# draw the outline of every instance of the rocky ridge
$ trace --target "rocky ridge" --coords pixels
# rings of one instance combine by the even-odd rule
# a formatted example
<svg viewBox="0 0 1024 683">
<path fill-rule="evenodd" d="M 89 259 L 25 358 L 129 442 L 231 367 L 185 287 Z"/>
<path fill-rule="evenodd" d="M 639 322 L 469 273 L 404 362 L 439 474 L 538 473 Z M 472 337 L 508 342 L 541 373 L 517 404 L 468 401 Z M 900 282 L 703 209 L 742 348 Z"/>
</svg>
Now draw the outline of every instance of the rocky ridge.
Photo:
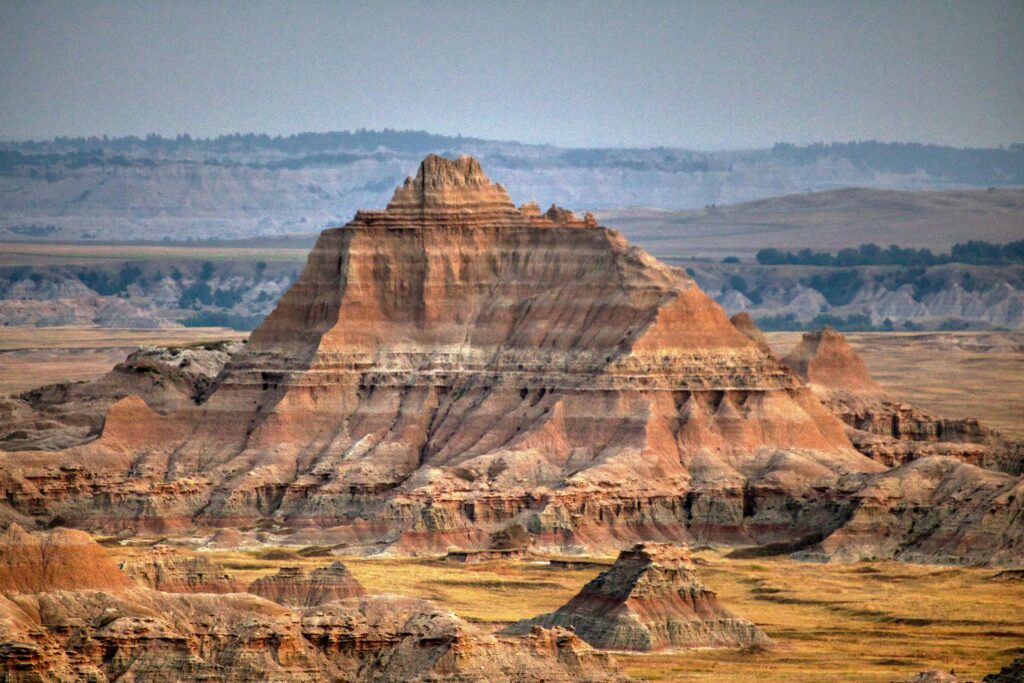
<svg viewBox="0 0 1024 683">
<path fill-rule="evenodd" d="M 51 384 L 0 400 L 0 449 L 8 451 L 37 450 L 59 450 L 98 438 L 111 405 L 127 396 L 138 396 L 157 412 L 166 413 L 202 402 L 229 358 L 243 346 L 242 342 L 226 341 L 187 347 L 146 347 L 132 353 L 103 377 L 95 381 Z"/>
<path fill-rule="evenodd" d="M 509 627 L 506 632 L 518 633 L 535 626 L 572 628 L 580 638 L 598 649 L 654 651 L 670 648 L 721 647 L 768 647 L 771 643 L 768 637 L 752 623 L 736 616 L 718 603 L 716 595 L 701 584 L 687 548 L 661 544 L 639 544 L 621 553 L 613 566 L 588 583 L 574 598 L 554 612 L 536 617 Z"/>
<path fill-rule="evenodd" d="M 975 419 L 951 419 L 943 418 L 887 395 L 871 376 L 862 360 L 840 333 L 826 326 L 823 330 L 803 334 L 801 342 L 781 361 L 803 378 L 828 409 L 847 425 L 847 436 L 860 452 L 888 466 L 896 466 L 927 455 L 949 456 L 982 467 L 1019 475 L 1024 471 L 1024 444 L 1004 438 L 997 432 L 982 425 Z"/>
<path fill-rule="evenodd" d="M 154 590 L 173 593 L 232 593 L 241 592 L 241 588 L 222 568 L 203 556 L 182 556 L 166 546 L 155 546 L 147 556 L 122 562 L 119 567 L 122 572 L 137 583 Z"/>
</svg>

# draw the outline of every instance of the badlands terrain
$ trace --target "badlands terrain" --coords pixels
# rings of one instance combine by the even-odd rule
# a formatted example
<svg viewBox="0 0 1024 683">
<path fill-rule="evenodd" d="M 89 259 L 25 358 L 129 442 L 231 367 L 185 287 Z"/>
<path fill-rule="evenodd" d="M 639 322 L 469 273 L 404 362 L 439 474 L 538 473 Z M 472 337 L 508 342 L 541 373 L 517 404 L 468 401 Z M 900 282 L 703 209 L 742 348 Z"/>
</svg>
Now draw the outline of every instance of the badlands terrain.
<svg viewBox="0 0 1024 683">
<path fill-rule="evenodd" d="M 453 161 L 431 155 L 396 189 L 385 210 L 363 210 L 343 228 L 322 232 L 296 281 L 248 338 L 131 351 L 106 373 L 82 366 L 81 382 L 25 390 L 0 404 L 0 517 L 7 528 L 0 542 L 0 650 L 13 680 L 84 678 L 271 680 L 622 680 L 627 676 L 667 680 L 877 680 L 905 679 L 926 668 L 956 669 L 965 679 L 996 671 L 1020 655 L 1024 530 L 1021 444 L 948 401 L 920 405 L 877 358 L 908 351 L 883 341 L 862 359 L 876 337 L 850 341 L 830 328 L 792 338 L 766 338 L 745 313 L 730 317 L 684 270 L 661 263 L 589 214 L 515 204 L 470 156 Z M 1020 358 L 1016 334 L 935 337 L 925 346 L 948 361 L 956 354 Z M 10 353 L 47 353 L 13 329 Z M 1019 396 L 990 413 L 1012 427 Z M 83 338 L 82 346 L 123 343 Z"/>
</svg>

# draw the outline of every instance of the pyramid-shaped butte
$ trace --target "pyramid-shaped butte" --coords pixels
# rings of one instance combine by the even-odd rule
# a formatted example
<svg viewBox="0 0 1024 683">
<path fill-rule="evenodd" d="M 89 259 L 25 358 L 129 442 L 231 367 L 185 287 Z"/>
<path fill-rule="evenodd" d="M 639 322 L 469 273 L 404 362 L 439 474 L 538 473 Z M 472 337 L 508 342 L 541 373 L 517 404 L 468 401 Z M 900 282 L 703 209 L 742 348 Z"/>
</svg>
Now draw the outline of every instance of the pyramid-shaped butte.
<svg viewBox="0 0 1024 683">
<path fill-rule="evenodd" d="M 724 313 L 682 270 L 666 266 L 595 222 L 554 206 L 543 214 L 534 203 L 517 208 L 471 157 L 452 161 L 431 155 L 394 195 L 386 210 L 359 212 L 351 224 L 322 232 L 299 279 L 228 366 L 203 406 L 158 416 L 139 399 L 126 399 L 111 409 L 100 440 L 60 453 L 19 453 L 16 460 L 0 454 L 0 469 L 12 512 L 98 529 L 251 526 L 269 520 L 297 529 L 302 542 L 350 543 L 408 551 L 487 547 L 493 535 L 509 528 L 526 529 L 534 547 L 618 548 L 641 540 L 707 539 L 746 543 L 797 539 L 840 524 L 844 510 L 834 501 L 851 479 L 884 469 L 852 449 L 839 421 L 825 411 L 802 382 L 732 324 Z"/>
<path fill-rule="evenodd" d="M 614 565 L 591 581 L 574 597 L 557 611 L 515 624 L 507 629 L 511 633 L 521 633 L 533 626 L 573 628 L 578 636 L 593 646 L 602 649 L 650 651 L 672 648 L 721 647 L 765 647 L 771 644 L 769 638 L 751 622 L 740 618 L 719 604 L 716 595 L 702 584 L 692 563 L 688 548 L 656 543 L 638 545 L 621 553 Z"/>
</svg>

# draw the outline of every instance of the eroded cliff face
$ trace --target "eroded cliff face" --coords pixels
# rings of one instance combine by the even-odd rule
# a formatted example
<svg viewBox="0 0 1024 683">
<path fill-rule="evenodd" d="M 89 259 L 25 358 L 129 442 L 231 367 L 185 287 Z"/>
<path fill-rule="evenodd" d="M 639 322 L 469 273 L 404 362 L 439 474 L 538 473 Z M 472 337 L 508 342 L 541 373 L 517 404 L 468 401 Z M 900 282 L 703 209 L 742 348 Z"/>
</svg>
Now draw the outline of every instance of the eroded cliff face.
<svg viewBox="0 0 1024 683">
<path fill-rule="evenodd" d="M 524 528 L 535 548 L 611 550 L 642 540 L 701 540 L 745 544 L 820 537 L 844 523 L 851 511 L 851 495 L 887 468 L 852 449 L 843 424 L 825 409 L 801 380 L 733 324 L 684 272 L 658 262 L 617 234 L 559 208 L 516 207 L 470 157 L 451 161 L 432 156 L 397 191 L 385 211 L 359 212 L 349 225 L 322 233 L 298 281 L 227 366 L 204 404 L 159 415 L 138 398 L 127 398 L 111 407 L 99 440 L 61 453 L 0 454 L 0 478 L 8 517 L 62 522 L 92 529 L 172 532 L 192 527 L 248 527 L 278 523 L 296 530 L 289 542 L 339 544 L 406 552 L 486 547 L 507 528 Z"/>
<path fill-rule="evenodd" d="M 722 647 L 769 647 L 772 641 L 752 623 L 735 615 L 719 603 L 715 593 L 707 589 L 699 579 L 687 548 L 656 543 L 638 545 L 621 553 L 613 566 L 588 583 L 576 596 L 557 610 L 510 626 L 506 632 L 520 633 L 533 626 L 572 628 L 585 641 L 598 649 L 653 651 L 669 648 Z"/>
</svg>

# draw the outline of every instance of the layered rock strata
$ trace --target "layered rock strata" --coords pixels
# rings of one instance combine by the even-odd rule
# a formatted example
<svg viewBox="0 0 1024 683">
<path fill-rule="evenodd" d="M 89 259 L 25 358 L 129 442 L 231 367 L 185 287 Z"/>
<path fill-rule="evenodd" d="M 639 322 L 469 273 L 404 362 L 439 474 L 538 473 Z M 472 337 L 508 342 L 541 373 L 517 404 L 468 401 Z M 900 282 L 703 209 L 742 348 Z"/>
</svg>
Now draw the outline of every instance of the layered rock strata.
<svg viewBox="0 0 1024 683">
<path fill-rule="evenodd" d="M 197 527 L 291 528 L 288 542 L 413 553 L 493 547 L 525 530 L 527 546 L 550 550 L 612 550 L 641 540 L 704 541 L 752 545 L 820 538 L 846 522 L 856 493 L 887 468 L 854 450 L 843 426 L 796 376 L 729 320 L 683 271 L 660 263 L 615 233 L 554 206 L 543 214 L 535 204 L 517 208 L 470 157 L 452 161 L 430 156 L 396 193 L 385 211 L 361 212 L 347 226 L 322 232 L 298 281 L 223 370 L 203 404 L 160 414 L 139 398 L 127 397 L 110 407 L 99 439 L 65 451 L 0 454 L 1 516 L 110 531 L 176 532 Z"/>
<path fill-rule="evenodd" d="M 337 561 L 328 566 L 316 569 L 308 573 L 297 567 L 282 568 L 275 574 L 259 578 L 248 587 L 249 592 L 281 604 L 296 607 L 310 607 L 337 600 L 361 596 L 366 593 L 364 588 L 342 563 Z"/>
<path fill-rule="evenodd" d="M 507 630 L 516 634 L 532 626 L 572 628 L 578 636 L 595 647 L 603 649 L 652 651 L 670 648 L 721 647 L 766 647 L 770 645 L 768 637 L 752 623 L 736 616 L 719 604 L 715 593 L 705 588 L 699 579 L 687 548 L 669 544 L 637 544 L 621 554 L 613 566 L 588 583 L 574 598 L 554 612 L 518 623 Z"/>
</svg>

